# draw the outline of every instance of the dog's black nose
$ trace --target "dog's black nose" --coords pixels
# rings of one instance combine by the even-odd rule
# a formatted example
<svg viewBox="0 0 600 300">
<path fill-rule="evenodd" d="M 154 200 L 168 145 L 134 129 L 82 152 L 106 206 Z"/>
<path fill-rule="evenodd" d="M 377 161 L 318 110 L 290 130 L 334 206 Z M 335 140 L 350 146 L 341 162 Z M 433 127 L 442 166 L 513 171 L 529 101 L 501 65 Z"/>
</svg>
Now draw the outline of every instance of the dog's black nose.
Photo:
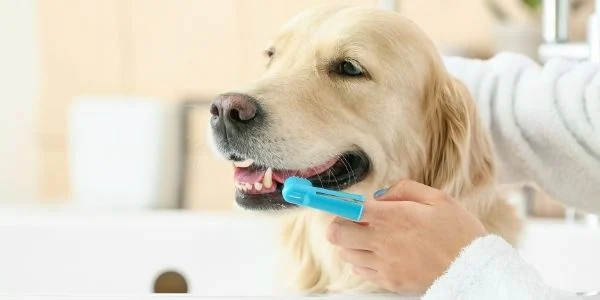
<svg viewBox="0 0 600 300">
<path fill-rule="evenodd" d="M 226 131 L 227 136 L 232 136 L 242 131 L 245 127 L 250 126 L 253 121 L 257 118 L 259 112 L 259 108 L 256 100 L 252 97 L 244 94 L 234 93 L 220 95 L 213 101 L 210 108 L 211 117 L 211 123 L 214 129 L 218 131 Z"/>
</svg>

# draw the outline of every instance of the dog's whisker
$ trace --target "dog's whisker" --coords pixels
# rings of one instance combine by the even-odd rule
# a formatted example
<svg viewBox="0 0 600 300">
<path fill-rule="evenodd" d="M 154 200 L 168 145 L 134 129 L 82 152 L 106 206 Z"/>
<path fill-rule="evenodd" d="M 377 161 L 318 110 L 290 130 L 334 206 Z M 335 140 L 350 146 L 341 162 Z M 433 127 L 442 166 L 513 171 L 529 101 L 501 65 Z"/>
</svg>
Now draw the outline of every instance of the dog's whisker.
<svg viewBox="0 0 600 300">
<path fill-rule="evenodd" d="M 353 182 L 354 183 L 358 181 L 358 177 L 355 173 L 353 169 L 351 168 L 350 164 L 345 157 L 342 156 L 341 158 L 341 162 L 343 163 L 345 167 L 348 172 L 349 173 L 350 173 L 353 178 L 352 180 Z"/>
<path fill-rule="evenodd" d="M 322 187 L 323 185 L 324 187 L 324 184 L 320 174 L 317 174 L 317 177 Z"/>
<path fill-rule="evenodd" d="M 342 186 L 343 187 L 339 182 L 337 177 L 330 169 L 331 174 L 333 178 L 336 183 L 337 187 L 338 190 L 342 190 Z M 337 159 L 343 162 L 343 156 L 341 155 L 336 155 Z M 345 166 L 347 170 L 348 168 L 344 163 L 344 165 Z"/>
<path fill-rule="evenodd" d="M 327 169 L 328 177 L 332 177 L 336 183 L 336 184 L 339 190 L 341 187 L 341 186 L 335 175 L 330 168 L 328 171 Z"/>
</svg>

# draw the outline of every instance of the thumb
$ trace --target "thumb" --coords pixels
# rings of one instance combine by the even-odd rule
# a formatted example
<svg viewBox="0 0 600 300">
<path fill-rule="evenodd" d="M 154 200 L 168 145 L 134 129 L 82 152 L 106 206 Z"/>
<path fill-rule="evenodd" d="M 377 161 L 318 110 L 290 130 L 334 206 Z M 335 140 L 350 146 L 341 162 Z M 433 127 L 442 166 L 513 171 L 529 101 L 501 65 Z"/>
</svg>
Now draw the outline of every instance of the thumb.
<svg viewBox="0 0 600 300">
<path fill-rule="evenodd" d="M 380 189 L 374 193 L 374 198 L 379 201 L 410 201 L 430 205 L 432 205 L 446 198 L 444 193 L 439 190 L 411 180 L 402 180 L 390 188 Z"/>
</svg>

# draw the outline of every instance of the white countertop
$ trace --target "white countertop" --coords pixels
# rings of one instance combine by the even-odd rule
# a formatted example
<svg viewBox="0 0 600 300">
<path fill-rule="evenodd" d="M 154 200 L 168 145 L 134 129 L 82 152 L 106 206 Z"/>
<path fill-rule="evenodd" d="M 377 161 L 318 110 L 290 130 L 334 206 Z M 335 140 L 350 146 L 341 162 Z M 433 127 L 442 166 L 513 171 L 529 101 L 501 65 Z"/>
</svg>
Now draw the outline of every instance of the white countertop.
<svg viewBox="0 0 600 300">
<path fill-rule="evenodd" d="M 132 211 L 128 212 L 84 211 L 73 209 L 44 209 L 14 208 L 0 210 L 0 238 L 3 242 L 0 253 L 0 291 L 16 294 L 35 292 L 35 297 L 27 299 L 143 299 L 147 298 L 168 299 L 194 299 L 216 297 L 220 299 L 236 299 L 231 295 L 244 295 L 246 300 L 275 295 L 277 242 L 275 231 L 279 228 L 275 218 L 256 217 L 253 213 L 205 213 L 190 211 Z M 554 220 L 530 219 L 528 223 L 521 253 L 552 286 L 576 292 L 600 289 L 600 258 L 600 229 Z M 190 295 L 148 295 L 156 275 L 166 269 L 175 269 L 184 274 L 190 287 Z M 103 295 L 85 297 L 80 295 Z M 379 300 L 383 296 L 372 296 Z"/>
</svg>

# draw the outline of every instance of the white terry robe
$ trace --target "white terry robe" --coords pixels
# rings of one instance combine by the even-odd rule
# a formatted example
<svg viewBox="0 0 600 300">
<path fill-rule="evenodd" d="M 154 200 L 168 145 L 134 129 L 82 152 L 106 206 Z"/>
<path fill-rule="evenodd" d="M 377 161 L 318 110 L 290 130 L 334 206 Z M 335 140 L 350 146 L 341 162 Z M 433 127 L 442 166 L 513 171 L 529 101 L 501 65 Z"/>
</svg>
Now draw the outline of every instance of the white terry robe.
<svg viewBox="0 0 600 300">
<path fill-rule="evenodd" d="M 518 251 L 500 237 L 493 235 L 489 235 L 476 240 L 462 250 L 460 254 L 445 273 L 435 281 L 422 298 L 426 300 L 450 299 L 473 300 L 485 299 L 498 300 L 560 300 L 581 299 L 572 293 L 555 289 L 545 284 L 535 269 L 525 262 L 519 255 Z"/>
<path fill-rule="evenodd" d="M 500 161 L 502 182 L 506 183 L 525 181 L 535 181 L 552 197 L 570 206 L 600 212 L 600 65 L 589 62 L 576 62 L 560 59 L 553 59 L 541 66 L 528 58 L 517 54 L 502 53 L 489 60 L 476 60 L 454 57 L 446 57 L 445 62 L 449 72 L 466 84 L 476 101 L 483 121 L 492 135 L 494 146 Z M 575 295 L 554 289 L 546 285 L 536 271 L 521 258 L 516 250 L 498 236 L 489 235 L 476 240 L 465 248 L 445 273 L 428 290 L 422 299 L 580 299 Z"/>
<path fill-rule="evenodd" d="M 489 60 L 473 60 L 455 57 L 444 58 L 449 72 L 466 85 L 476 101 L 484 124 L 491 133 L 495 150 L 499 159 L 502 183 L 515 183 L 525 181 L 535 181 L 553 198 L 570 206 L 600 213 L 600 65 L 589 62 L 577 62 L 560 59 L 554 59 L 541 66 L 528 58 L 517 54 L 502 53 Z"/>
</svg>

